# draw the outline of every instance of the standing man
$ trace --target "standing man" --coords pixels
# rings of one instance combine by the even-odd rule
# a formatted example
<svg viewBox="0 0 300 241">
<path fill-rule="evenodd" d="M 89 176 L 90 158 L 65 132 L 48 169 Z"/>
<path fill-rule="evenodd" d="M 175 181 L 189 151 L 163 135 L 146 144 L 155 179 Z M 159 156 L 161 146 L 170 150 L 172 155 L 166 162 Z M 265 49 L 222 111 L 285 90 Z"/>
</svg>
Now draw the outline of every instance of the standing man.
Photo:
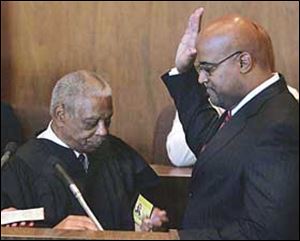
<svg viewBox="0 0 300 241">
<path fill-rule="evenodd" d="M 176 68 L 161 76 L 174 100 L 186 135 L 188 145 L 197 157 L 193 170 L 188 201 L 180 234 L 183 239 L 291 239 L 299 238 L 298 226 L 299 222 L 299 105 L 289 92 L 284 77 L 274 71 L 274 56 L 270 37 L 261 26 L 238 15 L 225 16 L 211 23 L 200 32 L 201 20 L 204 10 L 200 7 L 190 17 L 188 26 L 178 47 L 175 64 Z M 220 118 L 207 99 L 213 104 L 226 110 Z"/>
</svg>

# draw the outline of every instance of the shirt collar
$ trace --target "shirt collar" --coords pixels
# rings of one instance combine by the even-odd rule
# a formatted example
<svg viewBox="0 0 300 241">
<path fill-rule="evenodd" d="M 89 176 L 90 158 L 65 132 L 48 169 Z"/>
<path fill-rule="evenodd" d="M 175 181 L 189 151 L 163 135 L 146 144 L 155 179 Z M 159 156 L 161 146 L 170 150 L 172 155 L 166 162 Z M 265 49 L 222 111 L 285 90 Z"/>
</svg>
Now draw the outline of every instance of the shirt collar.
<svg viewBox="0 0 300 241">
<path fill-rule="evenodd" d="M 47 129 L 37 136 L 38 139 L 46 139 L 51 141 L 57 144 L 66 148 L 70 149 L 70 147 L 57 136 L 54 132 L 51 127 L 53 121 L 51 120 L 47 128 Z M 80 153 L 74 150 L 73 151 L 78 159 Z M 84 155 L 86 156 L 85 153 Z"/>
<path fill-rule="evenodd" d="M 280 78 L 278 73 L 273 73 L 272 77 L 271 77 L 258 86 L 246 95 L 239 103 L 239 104 L 234 107 L 231 111 L 231 116 L 233 116 L 244 106 L 251 100 L 260 93 L 271 85 L 278 81 L 279 81 Z"/>
</svg>

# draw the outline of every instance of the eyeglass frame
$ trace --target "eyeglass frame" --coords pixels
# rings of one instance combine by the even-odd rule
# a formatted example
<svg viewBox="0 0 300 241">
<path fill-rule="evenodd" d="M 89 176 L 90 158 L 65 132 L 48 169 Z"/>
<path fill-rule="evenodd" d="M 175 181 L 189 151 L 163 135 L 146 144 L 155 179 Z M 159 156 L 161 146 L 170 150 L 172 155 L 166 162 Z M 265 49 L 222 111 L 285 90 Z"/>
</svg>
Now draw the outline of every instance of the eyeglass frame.
<svg viewBox="0 0 300 241">
<path fill-rule="evenodd" d="M 195 64 L 195 68 L 199 75 L 201 71 L 205 71 L 208 75 L 209 76 L 216 70 L 218 66 L 225 62 L 227 60 L 238 54 L 240 54 L 244 51 L 236 51 L 223 59 L 217 63 L 205 62 L 200 62 L 199 64 Z M 207 66 L 209 66 L 208 70 L 207 67 Z"/>
</svg>

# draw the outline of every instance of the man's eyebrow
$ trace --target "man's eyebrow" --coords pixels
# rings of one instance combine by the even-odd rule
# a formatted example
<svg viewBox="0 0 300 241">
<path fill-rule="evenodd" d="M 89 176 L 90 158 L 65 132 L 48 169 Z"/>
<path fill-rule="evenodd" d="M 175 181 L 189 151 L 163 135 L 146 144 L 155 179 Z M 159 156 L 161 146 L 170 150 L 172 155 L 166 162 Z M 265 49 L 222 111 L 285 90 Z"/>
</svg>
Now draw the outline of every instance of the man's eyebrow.
<svg viewBox="0 0 300 241">
<path fill-rule="evenodd" d="M 204 61 L 205 62 L 200 62 L 197 64 L 202 65 L 214 65 L 214 63 L 212 63 Z"/>
<path fill-rule="evenodd" d="M 92 116 L 84 118 L 83 120 L 86 121 L 93 120 L 91 121 L 101 119 L 107 119 L 112 117 L 112 114 L 108 114 L 110 115 L 104 115 L 96 116 Z"/>
</svg>

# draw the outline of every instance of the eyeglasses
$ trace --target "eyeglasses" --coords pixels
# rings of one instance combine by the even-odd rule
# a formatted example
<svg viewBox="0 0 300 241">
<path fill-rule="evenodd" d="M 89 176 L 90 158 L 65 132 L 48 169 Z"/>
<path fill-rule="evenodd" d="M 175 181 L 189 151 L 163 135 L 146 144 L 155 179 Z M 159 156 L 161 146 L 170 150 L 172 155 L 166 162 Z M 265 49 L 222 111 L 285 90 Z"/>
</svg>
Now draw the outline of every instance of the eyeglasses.
<svg viewBox="0 0 300 241">
<path fill-rule="evenodd" d="M 195 68 L 198 73 L 200 74 L 201 71 L 205 71 L 208 75 L 209 76 L 216 70 L 218 66 L 227 60 L 236 55 L 242 53 L 242 51 L 236 51 L 228 56 L 217 63 L 203 62 L 198 63 L 200 64 L 195 64 Z"/>
</svg>

